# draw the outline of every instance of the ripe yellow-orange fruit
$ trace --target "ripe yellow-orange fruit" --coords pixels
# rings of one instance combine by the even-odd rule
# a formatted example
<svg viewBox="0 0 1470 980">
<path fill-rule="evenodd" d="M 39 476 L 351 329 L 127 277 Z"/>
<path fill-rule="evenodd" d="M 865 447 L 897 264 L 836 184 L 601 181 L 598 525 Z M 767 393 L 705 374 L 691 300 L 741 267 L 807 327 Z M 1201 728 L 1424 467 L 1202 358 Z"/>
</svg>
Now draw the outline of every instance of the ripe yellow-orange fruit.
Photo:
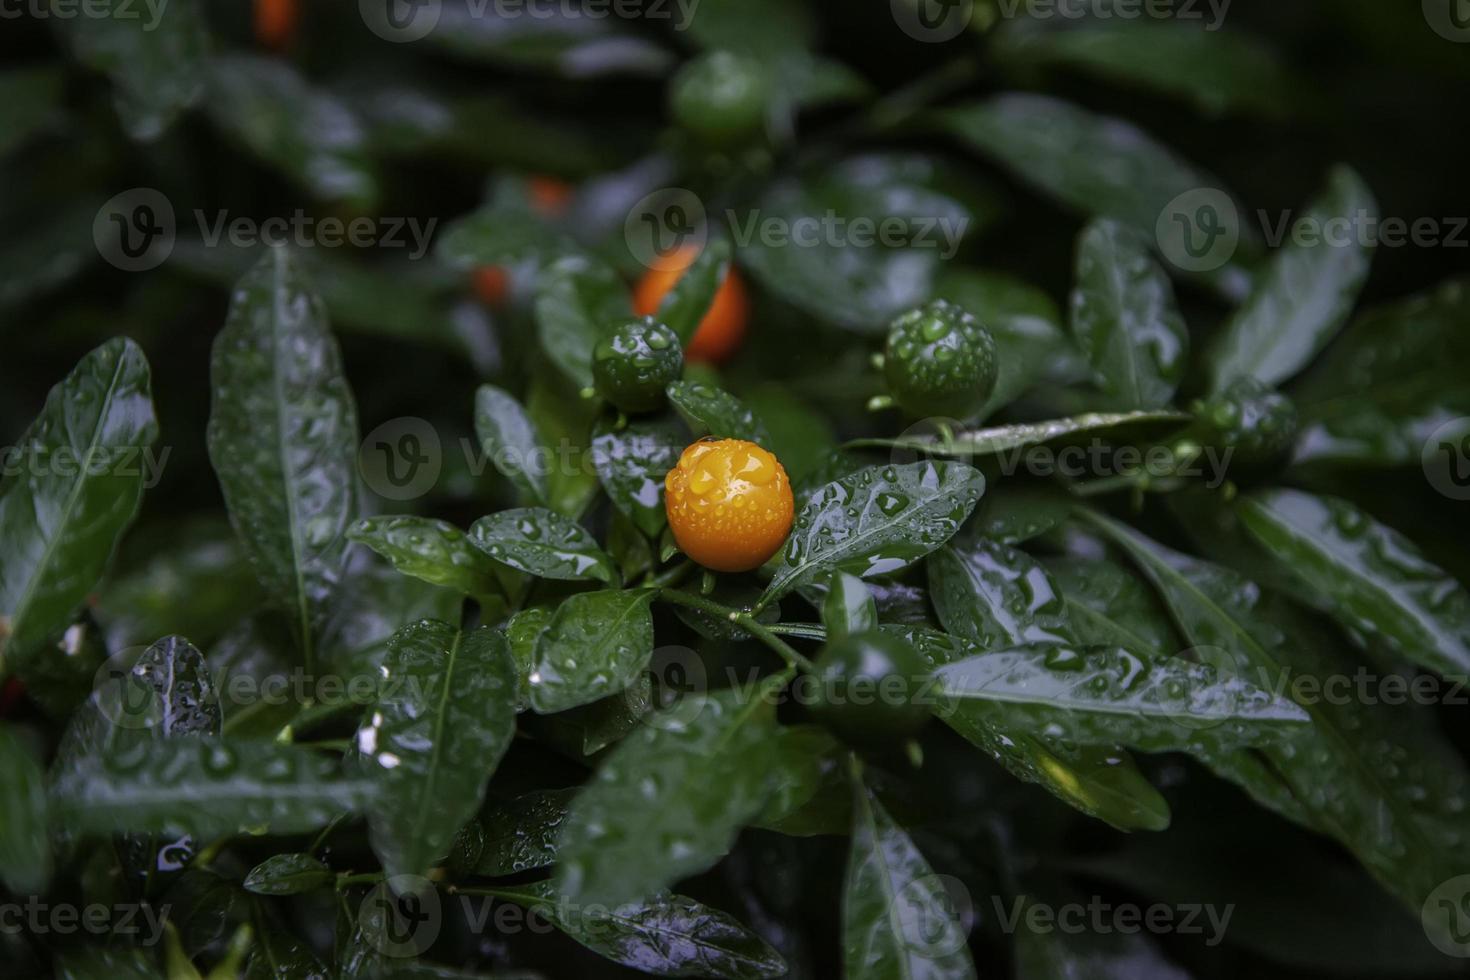
<svg viewBox="0 0 1470 980">
<path fill-rule="evenodd" d="M 686 361 L 719 363 L 727 359 L 739 348 L 745 334 L 749 313 L 749 303 L 745 288 L 735 268 L 731 264 L 726 277 L 717 290 L 712 303 L 684 351 Z M 699 255 L 699 246 L 687 244 L 660 257 L 635 286 L 633 301 L 635 312 L 641 315 L 656 315 L 661 301 Z"/>
<path fill-rule="evenodd" d="M 737 439 L 702 440 L 687 447 L 665 481 L 665 506 L 670 527 L 680 549 L 694 561 L 715 571 L 738 572 L 757 568 L 779 550 L 789 534 L 794 514 L 794 499 L 787 473 L 774 455 L 754 443 Z"/>
</svg>

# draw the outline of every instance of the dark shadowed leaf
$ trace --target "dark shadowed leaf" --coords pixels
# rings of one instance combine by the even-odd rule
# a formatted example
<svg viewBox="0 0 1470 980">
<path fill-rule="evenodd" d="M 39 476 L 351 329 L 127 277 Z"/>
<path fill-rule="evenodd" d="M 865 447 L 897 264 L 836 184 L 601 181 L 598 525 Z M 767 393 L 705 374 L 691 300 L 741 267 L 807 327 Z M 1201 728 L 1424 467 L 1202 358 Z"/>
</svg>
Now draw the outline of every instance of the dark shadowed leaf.
<svg viewBox="0 0 1470 980">
<path fill-rule="evenodd" d="M 311 891 L 323 886 L 335 879 L 335 873 L 319 859 L 309 854 L 299 853 L 285 853 L 272 856 L 254 867 L 244 878 L 242 885 L 248 891 L 264 895 L 291 895 Z"/>
<path fill-rule="evenodd" d="M 697 436 L 705 435 L 746 440 L 769 448 L 770 434 L 754 412 L 738 399 L 714 385 L 701 382 L 675 381 L 668 386 L 669 400 Z"/>
<path fill-rule="evenodd" d="M 557 261 L 545 270 L 539 282 L 534 307 L 541 345 L 547 356 L 580 388 L 592 388 L 591 364 L 594 346 L 605 330 L 617 320 L 631 315 L 627 288 L 614 270 L 598 261 L 581 256 L 568 256 Z"/>
<path fill-rule="evenodd" d="M 483 845 L 474 867 L 475 873 L 492 877 L 511 875 L 552 865 L 556 857 L 556 839 L 567 815 L 569 803 L 575 794 L 573 789 L 531 791 L 508 801 L 489 806 L 480 818 L 483 834 Z"/>
<path fill-rule="evenodd" d="M 838 572 L 829 577 L 827 593 L 822 604 L 822 621 L 826 628 L 828 639 L 836 639 L 846 635 L 875 629 L 878 624 L 878 612 L 872 595 L 862 580 L 847 573 Z"/>
<path fill-rule="evenodd" d="M 21 895 L 41 894 L 50 876 L 52 860 L 45 779 L 37 757 L 10 726 L 0 726 L 0 799 L 4 800 L 4 817 L 0 821 L 0 877 L 12 893 Z"/>
</svg>

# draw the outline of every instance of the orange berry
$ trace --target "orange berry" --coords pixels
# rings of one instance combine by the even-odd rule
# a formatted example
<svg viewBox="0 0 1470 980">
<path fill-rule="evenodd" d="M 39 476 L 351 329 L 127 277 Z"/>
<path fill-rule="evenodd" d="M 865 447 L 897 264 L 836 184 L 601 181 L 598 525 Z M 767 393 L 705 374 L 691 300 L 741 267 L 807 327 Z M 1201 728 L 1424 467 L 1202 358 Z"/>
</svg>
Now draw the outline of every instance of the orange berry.
<svg viewBox="0 0 1470 980">
<path fill-rule="evenodd" d="M 667 519 L 679 548 L 697 563 L 716 571 L 737 572 L 758 568 L 782 547 L 793 523 L 794 499 L 787 473 L 773 454 L 749 441 L 733 439 L 705 439 L 689 445 L 665 480 L 665 500 Z"/>
<path fill-rule="evenodd" d="M 572 189 L 568 183 L 559 179 L 543 175 L 533 175 L 527 179 L 527 193 L 533 209 L 547 217 L 558 217 L 565 211 L 571 197 Z"/>
<path fill-rule="evenodd" d="M 254 7 L 254 30 L 257 41 L 264 46 L 278 50 L 287 46 L 294 37 L 298 15 L 297 0 L 256 0 Z"/>
<path fill-rule="evenodd" d="M 492 306 L 502 305 L 509 292 L 509 274 L 502 266 L 490 265 L 475 269 L 472 279 L 473 289 L 482 302 Z"/>
<path fill-rule="evenodd" d="M 711 305 L 684 351 L 686 361 L 719 363 L 727 359 L 738 349 L 745 334 L 749 312 L 749 303 L 745 288 L 736 270 L 732 264 L 724 281 L 717 290 Z M 656 314 L 661 301 L 699 255 L 699 246 L 687 244 L 661 257 L 637 283 L 634 293 L 634 310 L 641 315 Z"/>
</svg>

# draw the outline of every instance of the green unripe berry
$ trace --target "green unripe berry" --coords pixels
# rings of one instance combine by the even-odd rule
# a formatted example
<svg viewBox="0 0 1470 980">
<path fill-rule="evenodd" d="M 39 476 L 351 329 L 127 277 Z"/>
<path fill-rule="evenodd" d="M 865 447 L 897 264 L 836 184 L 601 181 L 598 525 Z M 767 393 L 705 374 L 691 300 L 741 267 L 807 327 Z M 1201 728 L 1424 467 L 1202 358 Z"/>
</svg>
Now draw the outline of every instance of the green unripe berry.
<svg viewBox="0 0 1470 980">
<path fill-rule="evenodd" d="M 815 702 L 811 706 L 814 715 L 843 739 L 858 746 L 885 746 L 916 734 L 930 719 L 929 705 L 924 702 L 931 671 L 922 656 L 904 639 L 877 629 L 848 635 L 829 642 L 816 660 L 818 689 Z"/>
<path fill-rule="evenodd" d="M 683 353 L 677 336 L 672 329 L 650 316 L 622 321 L 604 336 L 594 348 L 592 369 L 596 391 L 621 411 L 631 413 L 650 411 L 658 408 L 664 403 L 666 386 L 681 377 L 683 366 Z"/>
<path fill-rule="evenodd" d="M 992 336 L 975 318 L 960 307 L 943 299 L 901 314 L 891 325 L 885 350 L 884 371 L 890 394 L 903 409 L 914 416 L 947 416 L 965 420 L 979 411 L 993 392 L 997 376 L 997 352 Z"/>
<path fill-rule="evenodd" d="M 1297 409 L 1289 398 L 1249 376 L 1236 379 L 1220 392 L 1191 404 L 1200 441 L 1233 451 L 1235 463 L 1244 466 L 1260 466 L 1280 461 L 1295 441 L 1299 424 Z"/>
<path fill-rule="evenodd" d="M 772 92 L 772 81 L 768 70 L 760 61 L 726 51 L 714 51 L 692 59 L 673 78 L 671 93 L 671 107 L 674 118 L 684 128 L 712 146 L 726 146 L 744 141 L 760 132 L 764 127 L 767 108 Z"/>
</svg>

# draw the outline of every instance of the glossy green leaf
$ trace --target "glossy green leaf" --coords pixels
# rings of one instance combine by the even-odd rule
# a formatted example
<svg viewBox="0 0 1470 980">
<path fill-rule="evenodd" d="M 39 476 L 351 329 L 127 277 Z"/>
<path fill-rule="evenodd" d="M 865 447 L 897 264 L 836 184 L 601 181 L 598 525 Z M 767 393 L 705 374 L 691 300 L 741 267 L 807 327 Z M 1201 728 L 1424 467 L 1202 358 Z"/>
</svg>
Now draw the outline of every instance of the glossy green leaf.
<svg viewBox="0 0 1470 980">
<path fill-rule="evenodd" d="M 922 976 L 931 980 L 973 980 L 977 974 L 967 946 L 965 930 L 940 878 L 905 831 L 893 819 L 855 772 L 854 779 L 854 815 L 851 848 L 844 886 L 842 932 L 845 976 L 853 980 L 908 980 Z"/>
<path fill-rule="evenodd" d="M 1096 115 L 1064 101 L 1032 93 L 1005 93 L 981 102 L 957 106 L 941 113 L 942 124 L 974 150 L 991 158 L 1024 182 L 1081 214 L 1119 220 L 1148 235 L 1162 234 L 1157 246 L 1163 255 L 1185 254 L 1188 230 L 1157 221 L 1172 201 L 1189 191 L 1214 190 L 1224 194 L 1218 179 L 1188 162 L 1133 125 L 1120 119 Z M 1219 291 L 1237 300 L 1250 290 L 1250 276 L 1238 264 L 1228 264 L 1208 276 Z M 1240 248 L 1248 255 L 1259 248 L 1244 222 L 1239 222 Z"/>
<path fill-rule="evenodd" d="M 1120 647 L 1149 660 L 1173 656 L 1183 649 L 1166 612 L 1151 589 L 1129 569 L 1106 558 L 1089 559 L 1069 557 L 1043 559 L 1044 566 L 1062 595 L 1073 636 L 1083 645 Z"/>
<path fill-rule="evenodd" d="M 655 315 L 657 319 L 669 326 L 678 336 L 681 344 L 687 346 L 713 303 L 715 295 L 731 270 L 731 251 L 728 241 L 722 238 L 713 238 L 707 242 L 695 260 L 683 271 L 675 284 L 664 296 Z"/>
<path fill-rule="evenodd" d="M 631 521 L 645 536 L 656 537 L 666 527 L 666 514 L 663 496 L 665 475 L 676 465 L 681 452 L 689 440 L 688 433 L 677 421 L 667 418 L 637 419 L 620 428 L 603 419 L 595 426 L 591 449 L 592 461 L 603 488 L 615 507 Z"/>
<path fill-rule="evenodd" d="M 771 765 L 773 793 L 754 823 L 758 826 L 791 836 L 846 833 L 850 823 L 851 800 L 846 777 L 847 749 L 823 727 L 814 724 L 781 726 L 774 732 Z"/>
<path fill-rule="evenodd" d="M 1427 439 L 1448 420 L 1470 415 L 1470 378 L 1458 367 L 1470 359 L 1470 281 L 1456 277 L 1425 293 L 1367 311 L 1348 325 L 1338 342 L 1328 348 L 1291 392 L 1301 411 L 1302 427 L 1295 456 L 1297 462 L 1327 461 L 1378 466 L 1416 465 L 1423 459 Z M 1427 449 L 1434 464 L 1442 452 L 1451 464 L 1459 455 L 1438 446 Z"/>
<path fill-rule="evenodd" d="M 200 839 L 233 834 L 246 827 L 265 827 L 277 834 L 312 832 L 343 812 L 361 811 L 372 799 L 377 788 L 363 778 L 342 778 L 338 761 L 307 749 L 278 743 L 198 737 L 139 742 L 77 759 L 54 776 L 51 799 L 58 825 L 76 832 L 102 834 L 121 831 L 192 834 Z"/>
<path fill-rule="evenodd" d="M 1022 781 L 1037 784 L 1076 809 L 1122 830 L 1163 830 L 1170 824 L 1170 811 L 1167 802 L 1140 773 L 1130 755 L 1120 748 L 1085 746 L 1042 739 L 1021 731 L 1009 731 L 990 704 L 975 700 L 951 702 L 940 700 L 933 711 L 943 722 Z M 883 628 L 906 638 L 936 671 L 974 654 L 974 646 L 953 636 L 920 627 L 887 626 Z"/>
<path fill-rule="evenodd" d="M 701 382 L 677 381 L 668 385 L 668 398 L 695 434 L 746 440 L 769 448 L 770 434 L 755 413 L 738 399 L 714 385 Z"/>
<path fill-rule="evenodd" d="M 1186 325 L 1175 304 L 1172 286 L 1162 268 L 1153 260 L 1139 234 L 1115 221 L 1102 220 L 1090 224 L 1077 241 L 1076 283 L 1071 298 L 1071 332 L 1097 374 L 1103 389 L 1121 408 L 1144 409 L 1168 406 L 1185 369 L 1189 339 Z"/>
<path fill-rule="evenodd" d="M 424 621 L 405 628 L 394 636 L 385 667 L 386 687 L 356 739 L 366 772 L 380 790 L 369 814 L 372 845 L 388 874 L 422 874 L 447 853 L 456 832 L 479 811 L 487 783 L 514 736 L 516 679 L 507 641 L 502 633 L 485 627 L 466 633 L 440 622 Z"/>
<path fill-rule="evenodd" d="M 574 790 L 537 790 L 489 807 L 480 819 L 484 837 L 483 846 L 474 867 L 475 873 L 492 877 L 512 875 L 548 866 L 555 862 L 557 836 L 567 816 L 569 804 L 574 795 Z"/>
<path fill-rule="evenodd" d="M 1064 601 L 1047 571 L 1033 558 L 1019 550 L 992 540 L 969 537 L 938 550 L 928 561 L 930 595 L 941 623 L 950 634 L 973 642 L 984 651 L 1020 646 L 1067 644 L 1075 642 Z"/>
<path fill-rule="evenodd" d="M 535 666 L 529 679 L 531 708 L 546 715 L 590 703 L 627 688 L 643 671 L 653 650 L 654 638 L 650 607 L 655 593 L 650 590 L 604 591 L 577 594 L 563 601 L 537 642 Z"/>
<path fill-rule="evenodd" d="M 592 579 L 608 583 L 617 582 L 617 572 L 611 561 L 588 532 L 574 521 L 544 508 L 529 507 L 506 510 L 478 519 L 470 529 L 469 540 L 494 560 L 518 570 L 541 578 L 564 580 Z"/>
<path fill-rule="evenodd" d="M 541 346 L 548 357 L 580 388 L 591 388 L 593 384 L 591 369 L 593 350 L 597 341 L 611 324 L 630 315 L 630 302 L 626 285 L 609 266 L 582 256 L 569 256 L 556 261 L 543 272 L 538 285 L 534 308 Z"/>
<path fill-rule="evenodd" d="M 310 854 L 298 853 L 283 853 L 272 856 L 254 867 L 244 878 L 242 885 L 247 891 L 263 895 L 292 895 L 317 890 L 335 879 L 335 873 L 323 862 Z"/>
<path fill-rule="evenodd" d="M 984 491 L 985 481 L 979 472 L 964 464 L 920 462 L 911 464 L 869 467 L 826 485 L 812 494 L 797 514 L 789 540 L 776 562 L 773 577 L 762 599 L 762 605 L 796 587 L 830 571 L 842 571 L 864 577 L 895 572 L 941 546 L 969 516 Z"/>
<path fill-rule="evenodd" d="M 534 423 L 520 404 L 509 393 L 486 383 L 477 388 L 475 402 L 475 431 L 483 451 L 498 471 L 514 484 L 528 501 L 538 504 L 546 505 L 548 495 L 546 471 L 550 461 Z"/>
<path fill-rule="evenodd" d="M 1214 751 L 1286 741 L 1293 726 L 1307 725 L 1308 717 L 1292 700 L 1263 691 L 1238 677 L 1222 676 L 1212 667 L 1173 657 L 1149 663 L 1122 649 L 1097 648 L 1090 651 L 1057 647 L 1034 649 L 998 650 L 972 656 L 941 667 L 934 675 L 943 698 L 990 701 L 1007 728 L 1087 744 L 1121 744 L 1144 751 Z"/>
<path fill-rule="evenodd" d="M 727 914 L 683 896 L 662 892 L 619 906 L 586 909 L 580 914 L 568 914 L 564 896 L 552 882 L 539 882 L 513 889 L 497 889 L 494 894 L 538 913 L 571 938 L 609 960 L 651 975 L 680 977 L 691 976 L 751 980 L 787 976 L 787 965 L 772 947 Z"/>
<path fill-rule="evenodd" d="M 1251 376 L 1273 386 L 1298 373 L 1331 340 L 1348 317 L 1369 269 L 1378 206 L 1358 174 L 1340 165 L 1329 174 L 1327 188 L 1294 225 L 1290 237 L 1275 254 L 1251 295 L 1226 325 L 1210 350 L 1209 367 L 1212 389 L 1219 392 L 1237 377 Z"/>
<path fill-rule="evenodd" d="M 1338 619 L 1368 634 L 1380 636 L 1405 658 L 1450 677 L 1464 677 L 1470 670 L 1470 594 L 1450 575 L 1426 559 L 1411 541 L 1370 517 L 1348 501 L 1282 489 L 1261 491 L 1240 502 L 1242 522 L 1287 572 L 1302 581 Z"/>
<path fill-rule="evenodd" d="M 196 4 L 139 6 L 123 0 L 103 0 L 81 16 L 56 16 L 52 19 L 65 36 L 77 61 L 108 75 L 114 87 L 113 100 L 125 129 L 134 140 L 146 141 L 157 140 L 179 115 L 203 95 L 210 43 L 202 8 Z"/>
<path fill-rule="evenodd" d="M 465 533 L 446 521 L 409 515 L 367 517 L 348 528 L 348 539 L 365 545 L 392 563 L 399 572 L 480 600 L 499 595 L 496 562 L 473 543 Z"/>
<path fill-rule="evenodd" d="M 273 248 L 237 286 L 225 326 L 214 340 L 211 362 L 213 397 L 208 428 L 208 449 L 232 522 L 266 594 L 290 614 L 309 663 L 326 606 L 342 574 L 347 542 L 346 530 L 358 512 L 356 460 L 359 440 L 355 402 L 343 372 L 340 351 L 328 328 L 322 303 L 300 276 L 286 250 Z"/>
<path fill-rule="evenodd" d="M 878 622 L 878 612 L 872 595 L 861 579 L 847 573 L 837 572 L 830 577 L 826 595 L 822 604 L 822 619 L 829 641 L 846 635 L 876 629 Z"/>
<path fill-rule="evenodd" d="M 1145 410 L 1126 412 L 1092 412 L 1066 418 L 957 431 L 947 440 L 936 434 L 924 434 L 894 438 L 868 438 L 853 440 L 846 445 L 851 448 L 890 448 L 907 449 L 939 456 L 963 458 L 998 454 L 1076 435 L 1099 433 L 1119 427 L 1160 428 L 1177 427 L 1189 421 L 1188 414 L 1166 410 Z"/>
<path fill-rule="evenodd" d="M 650 716 L 608 755 L 593 778 L 575 799 L 559 840 L 558 886 L 577 902 L 614 905 L 654 893 L 676 881 L 703 871 L 729 851 L 740 828 L 759 812 L 769 793 L 769 758 L 775 707 L 763 689 L 742 695 L 733 691 L 684 698 L 671 708 Z"/>
<path fill-rule="evenodd" d="M 1030 484 L 1005 481 L 991 487 L 977 509 L 974 524 L 976 534 L 1009 545 L 1018 544 L 1047 533 L 1069 517 L 1073 503 L 1072 495 L 1050 483 Z"/>
<path fill-rule="evenodd" d="M 526 409 L 545 445 L 556 449 L 557 462 L 547 474 L 548 507 L 568 517 L 578 518 L 597 494 L 599 473 L 587 463 L 591 431 L 599 403 L 595 399 L 582 398 L 558 372 L 540 372 L 532 378 L 526 398 Z"/>
<path fill-rule="evenodd" d="M 0 725 L 0 796 L 5 802 L 0 811 L 0 878 L 11 892 L 18 895 L 41 894 L 50 876 L 52 860 L 45 778 L 36 756 L 11 727 Z"/>
<path fill-rule="evenodd" d="M 327 201 L 342 201 L 361 207 L 372 207 L 380 194 L 380 182 L 369 155 L 367 129 L 348 106 L 333 95 L 315 88 L 284 59 L 236 54 L 211 60 L 206 108 L 217 127 L 232 139 L 316 198 Z"/>
<path fill-rule="evenodd" d="M 64 629 L 103 573 L 119 537 L 136 514 L 144 487 L 144 453 L 150 454 L 158 432 L 151 395 L 149 366 L 141 350 L 128 339 L 111 340 L 87 355 L 63 382 L 50 390 L 44 408 L 16 443 L 6 469 L 18 469 L 0 485 L 0 630 L 0 653 L 8 664 L 24 673 L 43 645 Z"/>
<path fill-rule="evenodd" d="M 1354 697 L 1323 697 L 1320 692 L 1336 678 L 1350 679 L 1358 668 L 1324 637 L 1268 608 L 1257 585 L 1225 569 L 1172 551 L 1098 514 L 1087 519 L 1127 552 L 1156 585 L 1183 632 L 1197 647 L 1221 650 L 1249 680 L 1270 691 L 1299 674 L 1313 679 L 1317 696 L 1299 700 L 1314 723 L 1283 748 L 1266 750 L 1271 764 L 1317 829 L 1341 841 L 1376 878 L 1415 910 L 1444 879 L 1446 867 L 1467 867 L 1466 839 L 1460 831 L 1459 811 L 1470 786 L 1470 773 L 1426 723 L 1412 712 L 1361 703 Z M 1271 794 L 1254 794 L 1260 802 L 1269 803 Z"/>
<path fill-rule="evenodd" d="M 546 263 L 574 250 L 574 244 L 540 216 L 525 207 L 501 201 L 494 201 L 447 224 L 435 243 L 435 255 L 446 263 L 466 271 L 489 265 L 513 265 L 523 262 Z"/>
</svg>

